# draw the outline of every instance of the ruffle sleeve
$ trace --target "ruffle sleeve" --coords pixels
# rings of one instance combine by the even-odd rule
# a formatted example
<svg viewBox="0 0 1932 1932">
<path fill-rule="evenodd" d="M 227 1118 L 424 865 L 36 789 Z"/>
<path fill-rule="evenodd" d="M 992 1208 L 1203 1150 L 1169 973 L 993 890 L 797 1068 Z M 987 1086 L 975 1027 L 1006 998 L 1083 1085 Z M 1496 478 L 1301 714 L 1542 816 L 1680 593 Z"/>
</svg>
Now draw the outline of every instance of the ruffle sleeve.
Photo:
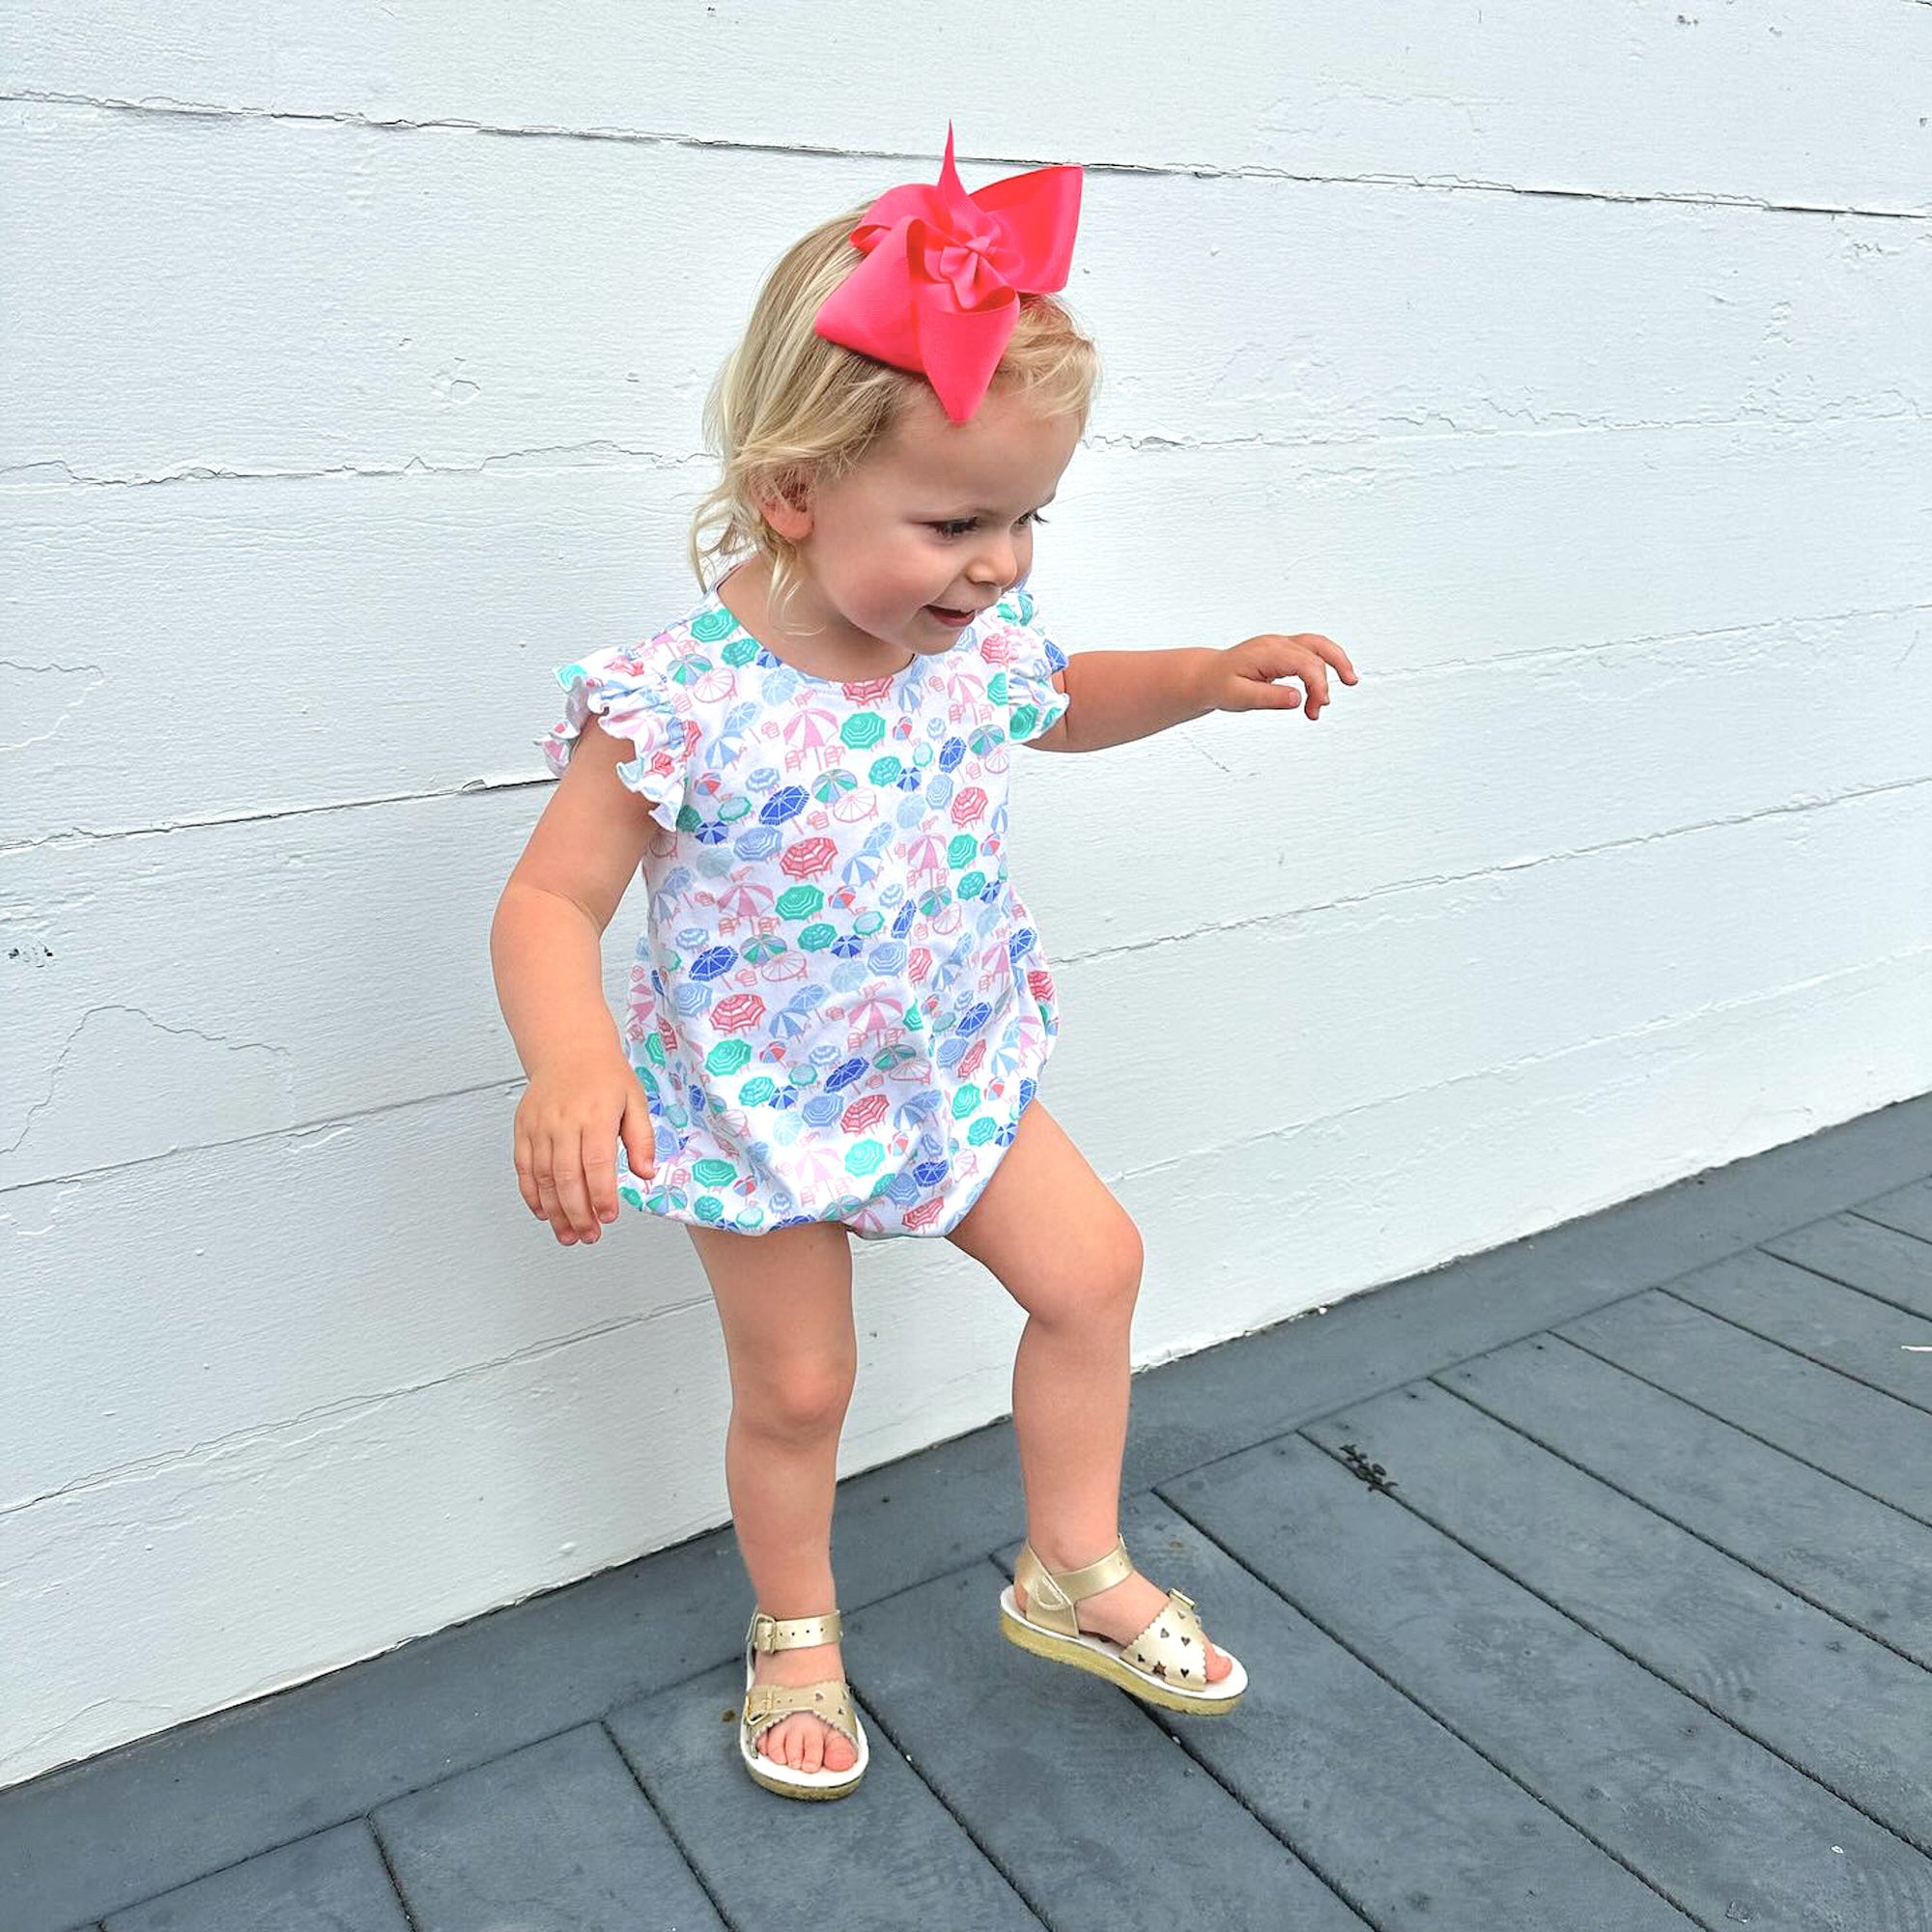
<svg viewBox="0 0 1932 1932">
<path fill-rule="evenodd" d="M 1069 696 L 1053 684 L 1053 675 L 1065 669 L 1067 658 L 1039 622 L 1036 601 L 1022 582 L 995 607 L 998 614 L 1007 619 L 1008 658 L 1004 668 L 1009 742 L 1022 743 L 1046 733 L 1068 709 Z"/>
<path fill-rule="evenodd" d="M 587 719 L 594 717 L 610 734 L 632 744 L 635 755 L 614 767 L 622 783 L 650 802 L 650 815 L 668 830 L 675 831 L 686 798 L 688 758 L 696 725 L 681 700 L 683 695 L 656 668 L 621 646 L 559 667 L 554 673 L 565 694 L 565 717 L 539 742 L 551 771 L 560 779 Z"/>
</svg>

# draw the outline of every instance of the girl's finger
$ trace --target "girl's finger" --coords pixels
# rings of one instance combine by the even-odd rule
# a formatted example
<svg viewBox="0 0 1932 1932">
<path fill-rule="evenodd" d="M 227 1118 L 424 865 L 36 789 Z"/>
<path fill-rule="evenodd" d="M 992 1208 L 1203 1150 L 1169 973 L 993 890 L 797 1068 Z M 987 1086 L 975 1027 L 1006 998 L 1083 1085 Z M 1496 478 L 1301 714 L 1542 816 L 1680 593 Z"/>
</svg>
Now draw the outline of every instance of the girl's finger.
<svg viewBox="0 0 1932 1932">
<path fill-rule="evenodd" d="M 655 1178 L 655 1131 L 647 1104 L 640 1092 L 627 1103 L 620 1128 L 631 1171 L 641 1181 Z"/>
<path fill-rule="evenodd" d="M 586 1129 L 582 1140 L 582 1158 L 590 1211 L 598 1224 L 615 1220 L 617 1203 L 614 1142 L 591 1129 Z"/>
<path fill-rule="evenodd" d="M 574 1244 L 578 1238 L 564 1196 L 564 1185 L 569 1164 L 564 1145 L 554 1133 L 547 1133 L 538 1139 L 536 1146 L 536 1167 L 545 1211 L 556 1238 L 564 1245 Z"/>
<path fill-rule="evenodd" d="M 517 1174 L 519 1189 L 523 1199 L 534 1216 L 541 1217 L 543 1213 L 541 1199 L 531 1162 L 530 1141 L 526 1131 L 517 1127 L 513 1135 L 513 1156 Z"/>
<path fill-rule="evenodd" d="M 579 1135 L 561 1141 L 555 1179 L 559 1200 L 578 1237 L 587 1243 L 597 1238 L 598 1223 L 590 1206 L 585 1179 L 582 1136 Z"/>
</svg>

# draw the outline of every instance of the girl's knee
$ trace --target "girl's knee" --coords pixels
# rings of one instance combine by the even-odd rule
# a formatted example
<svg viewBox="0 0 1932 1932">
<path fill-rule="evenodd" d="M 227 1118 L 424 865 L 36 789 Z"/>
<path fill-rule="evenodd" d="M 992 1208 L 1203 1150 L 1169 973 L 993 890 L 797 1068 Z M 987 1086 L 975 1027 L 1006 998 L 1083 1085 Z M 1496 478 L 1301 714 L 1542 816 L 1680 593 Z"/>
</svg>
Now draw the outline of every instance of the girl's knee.
<svg viewBox="0 0 1932 1932">
<path fill-rule="evenodd" d="M 856 1363 L 849 1360 L 803 1357 L 781 1365 L 735 1391 L 734 1412 L 740 1420 L 762 1432 L 793 1437 L 810 1437 L 839 1429 L 848 1407 L 856 1379 Z"/>
<path fill-rule="evenodd" d="M 1145 1260 L 1143 1240 L 1135 1222 L 1122 1210 L 1055 1264 L 1053 1284 L 1033 1311 L 1054 1321 L 1121 1321 L 1129 1317 L 1137 1301 Z"/>
</svg>

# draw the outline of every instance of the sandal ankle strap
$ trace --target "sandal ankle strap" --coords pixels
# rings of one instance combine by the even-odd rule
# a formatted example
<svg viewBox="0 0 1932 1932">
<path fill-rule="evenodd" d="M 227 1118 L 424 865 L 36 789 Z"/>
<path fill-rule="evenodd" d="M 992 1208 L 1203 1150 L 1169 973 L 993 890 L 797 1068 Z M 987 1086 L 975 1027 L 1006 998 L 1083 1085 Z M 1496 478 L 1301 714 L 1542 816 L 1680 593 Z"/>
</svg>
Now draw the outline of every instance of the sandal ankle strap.
<svg viewBox="0 0 1932 1932">
<path fill-rule="evenodd" d="M 755 1650 L 774 1652 L 788 1648 L 840 1642 L 842 1638 L 842 1615 L 835 1608 L 829 1612 L 812 1616 L 785 1619 L 775 1618 L 760 1610 L 754 1610 L 747 1637 L 748 1643 Z"/>
<path fill-rule="evenodd" d="M 1028 1618 L 1069 1635 L 1077 1634 L 1076 1603 L 1131 1576 L 1135 1569 L 1122 1537 L 1118 1537 L 1113 1548 L 1089 1564 L 1059 1573 L 1046 1566 L 1029 1543 L 1024 1543 L 1015 1565 L 1015 1582 L 1026 1594 Z"/>
</svg>

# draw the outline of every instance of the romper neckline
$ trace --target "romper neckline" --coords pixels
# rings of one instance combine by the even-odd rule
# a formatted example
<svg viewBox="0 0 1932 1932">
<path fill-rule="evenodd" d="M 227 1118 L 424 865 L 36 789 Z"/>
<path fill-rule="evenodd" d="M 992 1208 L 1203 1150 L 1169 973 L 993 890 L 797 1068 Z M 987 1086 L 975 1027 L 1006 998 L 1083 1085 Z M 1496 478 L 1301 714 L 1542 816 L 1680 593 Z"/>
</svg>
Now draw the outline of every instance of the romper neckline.
<svg viewBox="0 0 1932 1932">
<path fill-rule="evenodd" d="M 916 653 L 908 664 L 882 678 L 835 679 L 812 673 L 783 659 L 753 635 L 722 598 L 723 576 L 707 594 L 704 608 L 715 610 L 732 623 L 732 634 L 744 634 L 771 665 L 826 694 L 836 693 L 852 702 L 880 702 L 878 696 L 857 700 L 850 696 L 855 688 L 868 690 L 883 683 L 889 696 L 896 693 L 904 680 L 922 672 L 927 667 L 942 663 L 970 640 L 977 640 L 980 621 L 969 624 L 944 653 Z"/>
</svg>

